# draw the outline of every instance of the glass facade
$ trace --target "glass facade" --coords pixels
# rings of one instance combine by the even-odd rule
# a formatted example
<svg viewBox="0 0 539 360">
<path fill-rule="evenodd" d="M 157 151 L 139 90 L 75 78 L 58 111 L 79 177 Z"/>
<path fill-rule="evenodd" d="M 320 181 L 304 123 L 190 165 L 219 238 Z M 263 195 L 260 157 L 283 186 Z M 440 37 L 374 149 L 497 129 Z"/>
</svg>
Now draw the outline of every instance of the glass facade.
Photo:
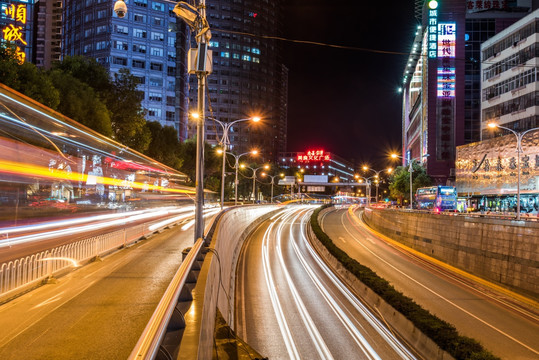
<svg viewBox="0 0 539 360">
<path fill-rule="evenodd" d="M 71 56 L 80 55 L 92 57 L 110 70 L 111 75 L 126 67 L 139 79 L 139 89 L 144 92 L 143 107 L 147 110 L 146 120 L 151 121 L 158 121 L 164 126 L 172 126 L 178 131 L 180 139 L 184 140 L 186 136 L 186 115 L 182 116 L 181 108 L 186 109 L 185 102 L 180 99 L 186 97 L 187 79 L 185 72 L 178 68 L 186 66 L 180 62 L 181 57 L 176 56 L 179 49 L 186 46 L 186 27 L 172 11 L 175 3 L 142 0 L 126 1 L 128 12 L 124 18 L 118 18 L 113 11 L 110 1 L 97 0 L 73 1 L 67 0 L 65 4 L 65 12 L 63 48 L 63 54 Z"/>
<path fill-rule="evenodd" d="M 277 41 L 258 37 L 248 34 L 272 34 L 279 37 L 282 27 L 281 20 L 283 16 L 283 1 L 275 1 L 263 0 L 255 2 L 235 0 L 220 1 L 208 0 L 206 16 L 210 25 L 212 36 L 209 46 L 213 53 L 213 73 L 208 76 L 207 115 L 223 122 L 229 122 L 254 116 L 260 116 L 263 120 L 258 124 L 242 122 L 231 128 L 229 134 L 231 149 L 235 154 L 245 152 L 256 146 L 265 160 L 276 160 L 278 153 L 286 150 L 287 104 L 288 69 L 282 64 L 282 53 L 281 44 Z M 217 123 L 207 120 L 206 125 L 206 140 L 210 143 L 216 144 L 222 136 L 222 129 Z M 197 78 L 191 75 L 189 98 L 192 108 L 196 107 L 197 91 Z M 191 135 L 195 135 L 196 129 L 194 125 L 190 130 Z"/>
</svg>

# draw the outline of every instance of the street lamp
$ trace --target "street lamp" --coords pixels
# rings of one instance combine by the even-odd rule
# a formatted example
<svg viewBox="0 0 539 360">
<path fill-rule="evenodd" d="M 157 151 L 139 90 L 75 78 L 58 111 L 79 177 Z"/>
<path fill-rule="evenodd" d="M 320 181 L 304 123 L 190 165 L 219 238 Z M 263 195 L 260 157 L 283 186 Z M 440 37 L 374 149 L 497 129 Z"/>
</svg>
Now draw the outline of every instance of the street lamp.
<svg viewBox="0 0 539 360">
<path fill-rule="evenodd" d="M 427 157 L 430 155 L 428 154 L 423 155 L 423 156 L 415 158 L 409 160 L 409 168 L 408 168 L 410 180 L 410 209 L 413 209 L 413 191 L 412 189 L 413 185 L 412 178 L 413 168 L 412 166 L 414 161 L 419 160 L 425 157 Z M 391 158 L 395 159 L 399 158 L 405 160 L 407 160 L 404 158 L 396 154 L 391 154 Z"/>
<path fill-rule="evenodd" d="M 237 155 L 230 152 L 226 152 L 226 154 L 231 155 L 235 158 L 235 166 L 234 164 L 235 172 L 235 205 L 237 205 L 237 194 L 238 178 L 239 160 L 242 156 L 250 154 L 251 155 L 257 155 L 259 151 L 255 150 L 252 150 L 252 151 L 244 153 Z M 220 149 L 217 151 L 222 154 L 224 150 Z"/>
<path fill-rule="evenodd" d="M 378 181 L 375 181 L 376 187 L 376 202 L 378 202 L 378 195 L 379 180 L 379 176 L 382 172 L 386 171 L 389 173 L 393 172 L 392 171 L 392 168 L 385 169 L 379 170 L 378 171 L 368 167 L 369 166 L 364 166 L 362 167 L 364 171 L 368 171 L 369 170 L 374 172 L 375 173 L 375 177 Z"/>
<path fill-rule="evenodd" d="M 261 169 L 263 169 L 267 170 L 270 168 L 269 165 L 265 165 L 254 169 L 250 167 L 243 164 L 241 164 L 240 167 L 243 168 L 247 168 L 253 171 L 253 177 L 252 175 L 253 181 L 253 186 L 252 190 L 253 196 L 253 204 L 255 203 L 256 199 L 255 188 L 256 176 L 256 172 Z"/>
<path fill-rule="evenodd" d="M 528 133 L 532 131 L 539 130 L 539 127 L 529 129 L 523 132 L 518 132 L 506 127 L 499 125 L 495 123 L 489 123 L 488 125 L 491 129 L 498 128 L 503 129 L 509 131 L 515 135 L 517 139 L 517 173 L 518 171 L 517 178 L 517 210 L 516 219 L 519 220 L 521 219 L 520 212 L 520 186 L 521 178 L 520 159 L 522 151 L 522 140 L 524 136 Z"/>
<path fill-rule="evenodd" d="M 192 31 L 196 32 L 195 38 L 197 43 L 197 48 L 193 49 L 196 54 L 194 66 L 188 68 L 189 74 L 196 74 L 198 83 L 197 96 L 197 102 L 198 112 L 197 116 L 192 117 L 197 120 L 196 170 L 195 181 L 196 194 L 195 199 L 195 221 L 194 238 L 195 242 L 200 238 L 204 238 L 204 220 L 203 216 L 204 196 L 203 171 L 204 163 L 204 128 L 205 94 L 206 80 L 207 76 L 211 71 L 207 63 L 211 63 L 211 59 L 208 59 L 208 48 L 207 44 L 211 38 L 211 34 L 209 24 L 206 18 L 206 9 L 205 0 L 199 0 L 198 8 L 182 1 L 177 2 L 173 12 L 187 24 Z M 114 10 L 118 17 L 123 18 L 127 12 L 127 6 L 123 0 L 117 0 L 114 5 Z"/>
<path fill-rule="evenodd" d="M 235 120 L 231 122 L 223 122 L 217 119 L 212 117 L 207 118 L 216 122 L 221 126 L 223 131 L 223 135 L 219 143 L 223 148 L 226 153 L 226 151 L 228 146 L 230 145 L 230 141 L 228 135 L 229 129 L 235 124 L 240 122 L 249 121 L 258 122 L 261 120 L 260 117 L 257 116 L 248 118 Z M 226 156 L 223 156 L 222 167 L 221 192 L 221 210 L 224 206 L 224 200 L 225 166 L 225 162 Z"/>
<path fill-rule="evenodd" d="M 371 195 L 370 193 L 371 179 L 376 177 L 377 176 L 373 176 L 366 178 L 361 176 L 357 174 L 353 176 L 359 183 L 363 183 L 361 182 L 365 181 L 366 187 L 366 191 L 365 191 L 367 199 L 367 206 L 370 206 Z"/>
<path fill-rule="evenodd" d="M 269 177 L 271 178 L 271 195 L 270 200 L 271 198 L 271 203 L 273 203 L 273 194 L 274 178 L 279 177 L 283 178 L 284 177 L 284 173 L 279 174 L 277 175 L 273 175 L 273 176 L 263 172 L 261 175 L 264 177 L 268 176 Z"/>
</svg>

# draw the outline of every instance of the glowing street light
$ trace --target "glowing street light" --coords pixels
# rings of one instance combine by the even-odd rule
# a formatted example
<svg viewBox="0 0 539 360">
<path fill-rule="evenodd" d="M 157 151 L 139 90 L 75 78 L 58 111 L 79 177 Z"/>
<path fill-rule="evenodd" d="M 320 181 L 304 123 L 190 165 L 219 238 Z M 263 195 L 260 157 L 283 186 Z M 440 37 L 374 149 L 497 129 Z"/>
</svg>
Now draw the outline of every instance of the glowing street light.
<svg viewBox="0 0 539 360">
<path fill-rule="evenodd" d="M 375 172 L 375 176 L 374 176 L 376 180 L 375 179 L 376 189 L 376 202 L 378 202 L 378 197 L 379 179 L 379 174 L 385 171 L 390 174 L 392 172 L 392 168 L 390 168 L 379 170 L 378 171 L 368 167 L 369 166 L 364 166 L 361 168 L 365 171 L 370 171 L 368 170 Z"/>
<path fill-rule="evenodd" d="M 516 219 L 519 220 L 521 219 L 520 212 L 520 194 L 521 172 L 520 159 L 522 151 L 522 140 L 524 136 L 528 133 L 532 131 L 539 130 L 539 127 L 529 129 L 523 132 L 518 132 L 506 127 L 499 125 L 495 123 L 488 123 L 488 127 L 492 129 L 498 128 L 503 129 L 509 131 L 515 135 L 517 139 L 517 173 L 518 171 L 517 178 L 517 202 Z"/>
<path fill-rule="evenodd" d="M 257 168 L 252 168 L 241 163 L 240 168 L 247 168 L 253 171 L 253 177 L 252 175 L 253 181 L 253 186 L 252 190 L 253 198 L 253 204 L 255 203 L 256 199 L 255 187 L 256 179 L 256 172 L 261 169 L 263 169 L 267 170 L 271 167 L 269 165 L 265 165 Z"/>
<path fill-rule="evenodd" d="M 413 209 L 413 195 L 412 184 L 413 186 L 412 178 L 413 168 L 412 166 L 414 161 L 419 160 L 425 157 L 427 157 L 430 155 L 428 154 L 423 155 L 423 156 L 415 158 L 409 160 L 409 168 L 408 168 L 410 180 L 410 209 Z M 405 160 L 407 160 L 404 158 L 396 154 L 391 154 L 391 158 L 395 159 L 399 158 Z"/>
<path fill-rule="evenodd" d="M 262 119 L 257 116 L 253 117 L 235 120 L 231 122 L 223 122 L 217 119 L 212 117 L 207 118 L 216 122 L 221 126 L 223 131 L 223 135 L 219 143 L 223 147 L 225 152 L 230 145 L 230 141 L 228 135 L 230 128 L 235 124 L 240 122 L 249 121 L 258 122 Z M 220 200 L 221 210 L 224 206 L 224 195 L 225 173 L 225 164 L 226 156 L 223 156 L 222 166 L 221 187 L 221 202 Z M 193 118 L 197 118 L 199 117 L 198 113 L 193 113 Z"/>
<path fill-rule="evenodd" d="M 264 172 L 261 174 L 263 177 L 267 177 L 266 176 L 271 178 L 271 198 L 270 202 L 273 203 L 273 194 L 274 178 L 279 177 L 283 178 L 284 177 L 284 173 L 281 173 L 277 175 L 273 175 L 273 176 L 268 174 Z"/>
<path fill-rule="evenodd" d="M 216 151 L 220 154 L 227 153 L 225 154 L 232 155 L 235 159 L 235 166 L 234 164 L 235 172 L 235 205 L 237 205 L 237 192 L 238 194 L 237 187 L 239 182 L 238 178 L 239 160 L 242 156 L 250 154 L 251 155 L 258 155 L 258 151 L 254 150 L 237 155 L 230 152 L 226 152 L 221 149 L 220 149 Z M 224 157 L 227 155 L 223 156 Z"/>
</svg>

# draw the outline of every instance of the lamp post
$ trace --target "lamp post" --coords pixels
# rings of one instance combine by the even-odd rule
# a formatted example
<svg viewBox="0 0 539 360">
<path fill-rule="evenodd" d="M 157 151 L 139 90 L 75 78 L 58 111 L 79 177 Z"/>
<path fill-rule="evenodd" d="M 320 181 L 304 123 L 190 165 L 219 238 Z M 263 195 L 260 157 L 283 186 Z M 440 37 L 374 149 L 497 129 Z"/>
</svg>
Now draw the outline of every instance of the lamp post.
<svg viewBox="0 0 539 360">
<path fill-rule="evenodd" d="M 284 177 L 284 174 L 282 173 L 278 175 L 270 175 L 263 172 L 261 175 L 264 177 L 267 176 L 271 178 L 271 198 L 270 196 L 271 201 L 269 202 L 273 203 L 273 193 L 274 179 L 279 176 L 280 178 Z"/>
<path fill-rule="evenodd" d="M 188 69 L 190 74 L 196 74 L 198 83 L 197 100 L 198 114 L 192 117 L 197 120 L 196 170 L 195 181 L 196 194 L 195 199 L 195 218 L 194 241 L 204 237 L 204 220 L 203 216 L 204 196 L 203 171 L 204 161 L 204 126 L 205 96 L 206 78 L 210 71 L 207 65 L 208 55 L 207 43 L 211 38 L 211 32 L 206 17 L 206 10 L 205 0 L 199 0 L 198 7 L 193 6 L 185 2 L 181 1 L 177 2 L 173 12 L 187 24 L 192 31 L 196 32 L 195 38 L 197 43 L 197 48 L 192 50 L 196 52 L 196 59 L 194 67 Z M 117 0 L 114 6 L 114 10 L 119 18 L 124 18 L 127 12 L 127 8 L 124 0 Z"/>
<path fill-rule="evenodd" d="M 232 155 L 235 159 L 235 166 L 234 164 L 235 172 L 235 205 L 237 205 L 237 194 L 238 178 L 239 160 L 242 156 L 250 154 L 253 155 L 257 155 L 258 151 L 256 150 L 252 150 L 254 151 L 244 153 L 237 155 L 230 152 L 226 152 L 226 154 Z M 221 154 L 224 151 L 220 150 Z"/>
<path fill-rule="evenodd" d="M 521 178 L 520 159 L 522 151 L 522 140 L 524 136 L 528 133 L 532 131 L 539 130 L 539 127 L 529 129 L 523 132 L 518 132 L 506 127 L 499 125 L 495 123 L 489 123 L 488 126 L 493 129 L 498 128 L 503 129 L 509 131 L 515 135 L 517 140 L 517 173 L 518 171 L 517 178 L 517 202 L 516 219 L 519 220 L 521 219 L 520 212 L 520 186 Z"/>
<path fill-rule="evenodd" d="M 423 156 L 415 158 L 409 160 L 409 168 L 408 168 L 410 180 L 410 208 L 412 211 L 413 207 L 413 189 L 412 191 L 413 184 L 412 180 L 413 166 L 413 162 L 429 156 L 429 154 L 428 154 L 423 155 Z M 391 158 L 395 159 L 398 158 L 405 160 L 407 160 L 405 158 L 396 154 L 391 154 Z"/>
<path fill-rule="evenodd" d="M 269 165 L 265 165 L 254 169 L 250 167 L 243 164 L 239 166 L 242 168 L 247 168 L 253 171 L 253 177 L 252 175 L 253 181 L 253 186 L 252 190 L 253 198 L 253 204 L 255 203 L 256 199 L 255 188 L 256 176 L 256 172 L 261 169 L 265 169 L 265 170 L 269 169 Z"/>
<path fill-rule="evenodd" d="M 367 206 L 370 206 L 371 196 L 371 191 L 370 185 L 371 187 L 371 183 L 370 179 L 375 178 L 375 176 L 373 176 L 366 178 L 357 174 L 353 177 L 360 183 L 363 181 L 365 181 L 366 188 Z"/>
<path fill-rule="evenodd" d="M 363 166 L 363 170 L 365 171 L 369 170 L 374 172 L 375 173 L 375 177 L 378 181 L 375 181 L 376 187 L 376 202 L 378 202 L 378 196 L 379 180 L 379 174 L 385 171 L 386 171 L 389 173 L 393 172 L 392 171 L 392 168 L 385 169 L 379 170 L 378 171 L 368 167 L 369 166 Z"/>
<path fill-rule="evenodd" d="M 225 168 L 226 152 L 227 148 L 230 144 L 230 139 L 229 141 L 228 133 L 230 129 L 234 124 L 245 121 L 251 121 L 256 122 L 260 121 L 260 117 L 254 116 L 256 117 L 235 120 L 231 122 L 226 123 L 212 117 L 207 118 L 216 122 L 221 126 L 223 131 L 223 135 L 220 141 L 221 146 L 223 146 L 224 152 L 222 164 L 222 169 L 221 190 L 221 200 L 220 205 L 222 210 L 224 206 L 224 198 Z"/>
</svg>

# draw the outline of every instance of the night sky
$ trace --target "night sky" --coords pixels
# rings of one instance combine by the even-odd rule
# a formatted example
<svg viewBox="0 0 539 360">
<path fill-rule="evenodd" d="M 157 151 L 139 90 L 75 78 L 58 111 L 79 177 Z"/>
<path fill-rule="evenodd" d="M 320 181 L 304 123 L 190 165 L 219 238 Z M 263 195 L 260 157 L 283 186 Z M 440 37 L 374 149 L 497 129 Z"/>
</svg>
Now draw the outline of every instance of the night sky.
<svg viewBox="0 0 539 360">
<path fill-rule="evenodd" d="M 286 42 L 284 62 L 289 69 L 288 151 L 300 151 L 321 148 L 361 165 L 366 163 L 377 169 L 390 165 L 386 155 L 393 151 L 401 151 L 401 95 L 397 93 L 408 56 L 404 55 L 384 54 Z M 311 41 L 386 51 L 409 53 L 418 23 L 414 15 L 414 0 L 394 1 L 389 2 L 348 0 L 341 1 L 301 0 L 286 1 L 285 38 Z"/>
</svg>

